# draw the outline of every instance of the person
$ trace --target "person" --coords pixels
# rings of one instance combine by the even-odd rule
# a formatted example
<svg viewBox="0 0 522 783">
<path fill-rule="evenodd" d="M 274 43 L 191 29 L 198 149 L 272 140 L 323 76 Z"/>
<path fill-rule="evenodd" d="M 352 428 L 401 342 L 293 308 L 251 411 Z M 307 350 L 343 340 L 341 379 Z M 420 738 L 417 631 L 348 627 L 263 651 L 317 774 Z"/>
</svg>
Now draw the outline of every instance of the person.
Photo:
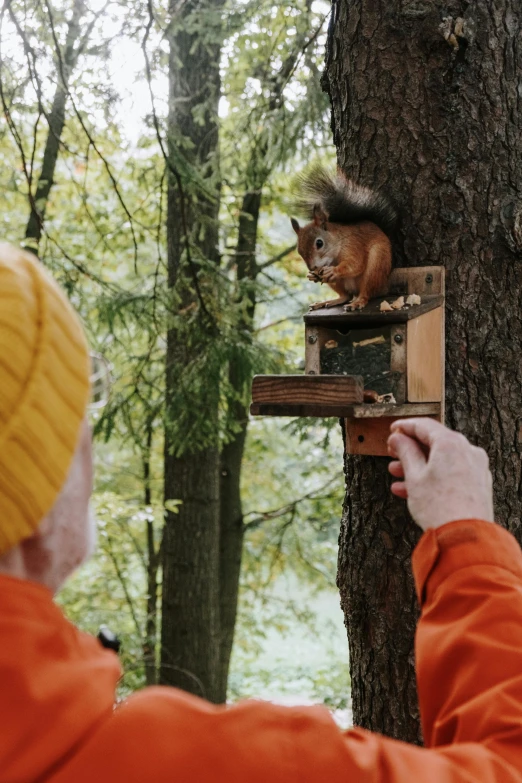
<svg viewBox="0 0 522 783">
<path fill-rule="evenodd" d="M 120 673 L 117 656 L 67 622 L 52 596 L 93 549 L 93 532 L 89 506 L 92 487 L 91 434 L 84 418 L 89 396 L 89 353 L 80 323 L 65 297 L 33 257 L 4 245 L 0 247 L 0 776 L 1 783 L 104 783 L 108 782 L 201 783 L 348 783 L 522 783 L 522 556 L 514 537 L 493 522 L 492 485 L 486 454 L 432 419 L 395 421 L 389 441 L 394 494 L 406 499 L 415 521 L 425 531 L 412 558 L 421 612 L 416 641 L 418 687 L 425 749 L 357 729 L 341 732 L 323 707 L 289 708 L 254 702 L 220 708 L 171 688 L 150 687 L 115 705 L 115 689 Z"/>
</svg>

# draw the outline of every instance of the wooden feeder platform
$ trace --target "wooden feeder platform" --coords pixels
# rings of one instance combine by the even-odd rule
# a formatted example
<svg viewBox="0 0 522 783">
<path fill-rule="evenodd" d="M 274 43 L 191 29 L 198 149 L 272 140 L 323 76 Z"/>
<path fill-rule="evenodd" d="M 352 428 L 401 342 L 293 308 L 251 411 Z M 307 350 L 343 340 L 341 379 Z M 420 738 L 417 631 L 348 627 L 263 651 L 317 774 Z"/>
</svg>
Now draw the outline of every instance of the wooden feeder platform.
<svg viewBox="0 0 522 783">
<path fill-rule="evenodd" d="M 445 280 L 443 267 L 413 267 L 393 270 L 390 279 L 390 294 L 371 301 L 363 310 L 346 312 L 342 306 L 312 310 L 304 314 L 305 332 L 305 375 L 256 376 L 253 383 L 251 411 L 253 415 L 322 417 L 344 418 L 347 453 L 387 456 L 387 441 L 391 422 L 400 418 L 415 416 L 428 416 L 444 421 L 444 304 Z M 391 303 L 400 295 L 418 294 L 422 303 L 404 309 L 380 312 L 380 304 L 385 299 Z M 392 395 L 393 402 L 384 404 L 364 402 L 364 390 L 372 390 L 377 396 Z"/>
</svg>

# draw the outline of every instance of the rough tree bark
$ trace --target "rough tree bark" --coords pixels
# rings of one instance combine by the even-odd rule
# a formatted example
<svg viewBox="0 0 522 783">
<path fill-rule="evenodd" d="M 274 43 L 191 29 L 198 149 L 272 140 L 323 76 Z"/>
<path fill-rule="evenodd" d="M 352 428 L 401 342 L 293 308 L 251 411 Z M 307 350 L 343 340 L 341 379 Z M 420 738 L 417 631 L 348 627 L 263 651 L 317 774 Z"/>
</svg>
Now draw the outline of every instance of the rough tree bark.
<svg viewBox="0 0 522 783">
<path fill-rule="evenodd" d="M 340 166 L 353 178 L 371 186 L 387 185 L 401 206 L 403 220 L 396 261 L 406 265 L 445 264 L 447 271 L 447 421 L 489 452 L 495 482 L 497 519 L 521 539 L 522 435 L 521 307 L 522 303 L 522 165 L 520 75 L 522 68 L 521 6 L 514 0 L 492 0 L 429 2 L 422 0 L 334 0 L 328 45 L 325 87 L 331 96 L 333 132 Z M 417 536 L 401 502 L 390 498 L 386 459 L 350 458 L 346 460 L 347 494 L 341 529 L 338 581 L 349 636 L 355 723 L 411 742 L 419 741 L 413 665 L 413 632 L 417 613 L 408 559 Z"/>
<path fill-rule="evenodd" d="M 182 501 L 177 515 L 168 510 L 163 543 L 163 583 L 160 681 L 218 702 L 219 620 L 219 477 L 220 463 L 218 447 L 197 448 L 197 444 L 187 443 L 189 449 L 181 456 L 176 455 L 177 444 L 172 440 L 168 421 L 177 414 L 172 409 L 172 395 L 178 382 L 177 371 L 199 351 L 197 330 L 207 328 L 203 322 L 196 326 L 190 342 L 174 328 L 169 329 L 167 343 L 167 385 L 165 447 L 165 498 Z M 185 157 L 201 177 L 211 178 L 215 171 L 218 142 L 218 105 L 220 94 L 220 44 L 209 39 L 206 24 L 201 20 L 196 28 L 196 14 L 207 20 L 219 18 L 223 0 L 194 0 L 181 6 L 173 0 L 170 5 L 173 21 L 169 34 L 170 50 L 169 171 L 167 228 L 168 238 L 168 282 L 171 289 L 181 291 L 181 306 L 189 312 L 203 305 L 195 289 L 198 285 L 196 263 L 199 259 L 219 263 L 218 232 L 219 192 L 212 198 L 194 194 L 187 181 L 175 173 L 180 144 Z M 217 405 L 205 414 L 218 427 Z M 188 232 L 192 258 L 190 264 L 185 253 Z"/>
</svg>

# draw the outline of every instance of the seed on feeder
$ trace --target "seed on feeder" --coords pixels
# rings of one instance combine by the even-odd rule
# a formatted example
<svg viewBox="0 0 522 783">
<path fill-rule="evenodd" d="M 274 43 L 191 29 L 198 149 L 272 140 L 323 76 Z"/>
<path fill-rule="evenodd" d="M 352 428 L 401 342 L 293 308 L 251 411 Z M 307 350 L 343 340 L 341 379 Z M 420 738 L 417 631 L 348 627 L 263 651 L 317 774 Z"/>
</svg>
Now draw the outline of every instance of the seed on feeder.
<svg viewBox="0 0 522 783">
<path fill-rule="evenodd" d="M 371 345 L 375 345 L 382 344 L 386 342 L 384 335 L 381 335 L 376 337 L 367 339 L 357 342 L 354 341 L 353 344 L 354 347 L 365 347 Z M 328 348 L 328 343 L 327 346 Z"/>
</svg>

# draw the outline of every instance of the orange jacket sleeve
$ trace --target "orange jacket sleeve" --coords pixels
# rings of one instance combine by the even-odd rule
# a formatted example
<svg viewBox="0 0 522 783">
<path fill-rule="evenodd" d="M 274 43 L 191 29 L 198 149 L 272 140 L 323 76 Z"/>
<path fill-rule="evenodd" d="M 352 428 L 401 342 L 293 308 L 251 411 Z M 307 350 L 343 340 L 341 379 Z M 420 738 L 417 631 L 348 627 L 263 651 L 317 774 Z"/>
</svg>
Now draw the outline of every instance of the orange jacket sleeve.
<svg viewBox="0 0 522 783">
<path fill-rule="evenodd" d="M 358 729 L 340 733 L 327 712 L 321 708 L 290 709 L 252 702 L 228 709 L 217 708 L 179 692 L 163 688 L 146 689 L 116 710 L 108 725 L 83 748 L 63 778 L 58 774 L 55 783 L 111 780 L 193 783 L 414 783 L 522 783 L 522 555 L 514 538 L 495 524 L 472 520 L 455 522 L 424 535 L 415 552 L 413 566 L 422 609 L 416 641 L 419 694 L 426 748 L 419 748 Z M 99 759 L 103 759 L 103 776 L 99 774 Z"/>
<path fill-rule="evenodd" d="M 451 523 L 423 536 L 414 554 L 413 565 L 418 597 L 422 610 L 416 637 L 416 664 L 421 717 L 426 750 L 359 732 L 349 732 L 345 740 L 350 755 L 360 760 L 354 780 L 367 781 L 461 783 L 513 783 L 522 781 L 522 554 L 516 540 L 498 525 L 471 520 Z"/>
</svg>

